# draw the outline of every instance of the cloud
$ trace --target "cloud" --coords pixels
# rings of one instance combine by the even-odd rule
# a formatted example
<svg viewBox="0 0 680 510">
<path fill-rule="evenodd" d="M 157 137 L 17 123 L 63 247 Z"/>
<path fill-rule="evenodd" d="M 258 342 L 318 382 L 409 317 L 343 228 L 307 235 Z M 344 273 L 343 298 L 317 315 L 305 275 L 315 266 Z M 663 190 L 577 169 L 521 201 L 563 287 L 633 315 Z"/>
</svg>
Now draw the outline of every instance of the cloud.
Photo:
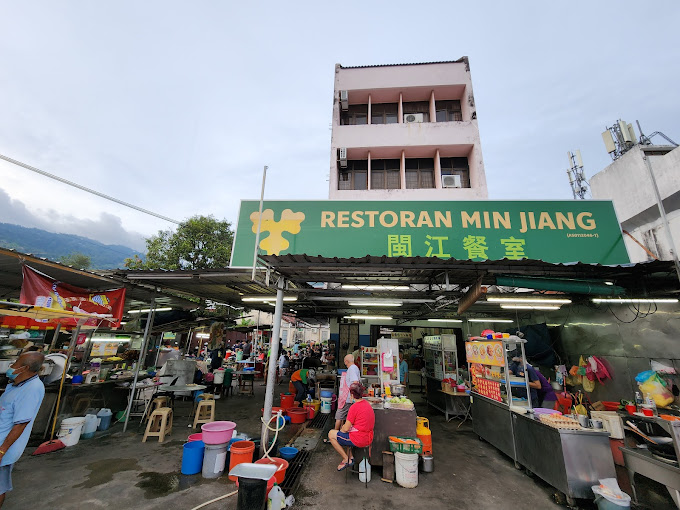
<svg viewBox="0 0 680 510">
<path fill-rule="evenodd" d="M 114 244 L 123 245 L 141 251 L 145 251 L 144 236 L 137 232 L 125 230 L 122 225 L 122 220 L 118 216 L 104 212 L 99 213 L 99 217 L 80 218 L 60 213 L 54 209 L 30 209 L 20 200 L 12 199 L 6 191 L 0 188 L 0 222 L 14 224 L 31 228 L 36 228 L 56 233 L 72 234 L 96 240 L 105 244 Z"/>
</svg>

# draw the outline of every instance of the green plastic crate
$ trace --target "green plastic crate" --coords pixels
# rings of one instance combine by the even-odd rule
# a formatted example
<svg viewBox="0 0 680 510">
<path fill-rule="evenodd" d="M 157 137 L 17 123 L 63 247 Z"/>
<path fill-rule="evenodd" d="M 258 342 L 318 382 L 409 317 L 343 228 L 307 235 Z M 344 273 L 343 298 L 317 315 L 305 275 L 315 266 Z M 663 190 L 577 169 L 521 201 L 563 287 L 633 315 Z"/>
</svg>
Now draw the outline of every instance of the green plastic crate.
<svg viewBox="0 0 680 510">
<path fill-rule="evenodd" d="M 390 452 L 407 453 L 415 453 L 420 454 L 422 451 L 422 443 L 419 438 L 396 436 L 400 439 L 406 439 L 418 441 L 418 445 L 413 445 L 397 443 L 390 440 L 389 442 Z"/>
</svg>

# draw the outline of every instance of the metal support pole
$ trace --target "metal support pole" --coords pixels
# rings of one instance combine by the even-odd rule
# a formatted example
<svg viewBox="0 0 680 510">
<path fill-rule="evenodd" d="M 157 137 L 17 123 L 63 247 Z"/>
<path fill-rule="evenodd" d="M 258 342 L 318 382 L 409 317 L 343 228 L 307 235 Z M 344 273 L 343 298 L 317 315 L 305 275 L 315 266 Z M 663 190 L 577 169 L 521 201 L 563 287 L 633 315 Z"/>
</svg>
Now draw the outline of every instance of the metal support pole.
<svg viewBox="0 0 680 510">
<path fill-rule="evenodd" d="M 268 361 L 268 370 L 263 417 L 264 423 L 262 424 L 261 435 L 260 452 L 262 455 L 267 447 L 268 435 L 268 430 L 267 425 L 272 416 L 271 412 L 273 403 L 273 398 L 276 376 L 276 371 L 278 356 L 280 326 L 282 318 L 283 306 L 283 294 L 285 282 L 282 276 L 280 277 L 277 284 L 277 288 L 276 303 L 272 336 L 270 343 L 271 354 Z"/>
<path fill-rule="evenodd" d="M 61 323 L 57 323 L 52 338 L 48 351 L 50 354 L 55 347 L 61 328 Z"/>
<path fill-rule="evenodd" d="M 132 386 L 125 418 L 125 422 L 123 428 L 123 432 L 126 431 L 136 391 L 137 387 L 138 377 L 143 358 L 146 351 L 151 329 L 155 314 L 155 292 L 150 305 L 143 338 L 138 361 L 135 370 L 134 378 Z"/>
<path fill-rule="evenodd" d="M 256 267 L 257 263 L 257 256 L 259 245 L 259 240 L 260 236 L 262 219 L 263 207 L 263 201 L 265 189 L 266 175 L 268 166 L 264 166 L 262 182 L 260 203 L 259 206 L 259 215 L 254 249 L 253 264 L 251 280 L 255 280 Z"/>
<path fill-rule="evenodd" d="M 643 148 L 640 148 L 642 156 L 647 168 L 655 195 L 658 207 L 665 229 L 670 249 L 672 253 L 676 271 L 679 281 L 680 279 L 680 262 L 669 224 L 667 218 L 665 210 L 655 177 L 653 173 L 651 163 Z"/>
</svg>

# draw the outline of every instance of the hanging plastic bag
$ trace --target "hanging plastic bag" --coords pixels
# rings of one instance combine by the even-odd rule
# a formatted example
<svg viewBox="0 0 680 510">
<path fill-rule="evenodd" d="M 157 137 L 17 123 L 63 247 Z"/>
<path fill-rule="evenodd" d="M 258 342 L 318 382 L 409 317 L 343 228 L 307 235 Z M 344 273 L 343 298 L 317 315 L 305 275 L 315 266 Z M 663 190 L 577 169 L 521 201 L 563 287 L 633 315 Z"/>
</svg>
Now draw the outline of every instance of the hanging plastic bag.
<svg viewBox="0 0 680 510">
<path fill-rule="evenodd" d="M 603 360 L 595 356 L 592 356 L 591 359 L 596 363 L 597 369 L 595 370 L 595 374 L 599 382 L 603 384 L 605 380 L 612 378 L 606 365 Z"/>
<path fill-rule="evenodd" d="M 652 398 L 657 406 L 664 408 L 673 403 L 674 399 L 672 392 L 666 387 L 665 381 L 653 370 L 649 370 L 638 374 L 635 378 L 642 393 L 645 398 Z"/>
<path fill-rule="evenodd" d="M 586 373 L 586 368 L 587 364 L 582 355 L 579 359 L 579 364 L 577 372 L 579 376 L 585 376 L 587 372 Z"/>
<path fill-rule="evenodd" d="M 591 393 L 594 391 L 596 383 L 595 382 L 595 376 L 593 375 L 591 380 L 588 376 L 582 378 L 582 386 L 585 392 Z"/>
<path fill-rule="evenodd" d="M 583 394 L 584 393 L 580 392 L 577 395 L 575 401 L 576 399 L 577 404 L 573 406 L 573 411 L 580 415 L 586 415 L 587 417 L 587 409 L 586 407 L 583 403 Z"/>
</svg>

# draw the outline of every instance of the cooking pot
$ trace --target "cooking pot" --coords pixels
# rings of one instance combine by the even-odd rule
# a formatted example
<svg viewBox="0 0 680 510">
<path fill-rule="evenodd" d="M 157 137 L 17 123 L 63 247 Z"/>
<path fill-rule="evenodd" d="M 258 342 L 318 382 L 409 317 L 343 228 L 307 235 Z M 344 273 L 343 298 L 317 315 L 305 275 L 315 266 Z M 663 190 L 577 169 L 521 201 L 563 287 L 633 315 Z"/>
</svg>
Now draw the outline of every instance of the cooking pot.
<svg viewBox="0 0 680 510">
<path fill-rule="evenodd" d="M 405 392 L 405 385 L 399 384 L 391 384 L 390 387 L 391 393 L 395 396 L 403 396 Z"/>
</svg>

